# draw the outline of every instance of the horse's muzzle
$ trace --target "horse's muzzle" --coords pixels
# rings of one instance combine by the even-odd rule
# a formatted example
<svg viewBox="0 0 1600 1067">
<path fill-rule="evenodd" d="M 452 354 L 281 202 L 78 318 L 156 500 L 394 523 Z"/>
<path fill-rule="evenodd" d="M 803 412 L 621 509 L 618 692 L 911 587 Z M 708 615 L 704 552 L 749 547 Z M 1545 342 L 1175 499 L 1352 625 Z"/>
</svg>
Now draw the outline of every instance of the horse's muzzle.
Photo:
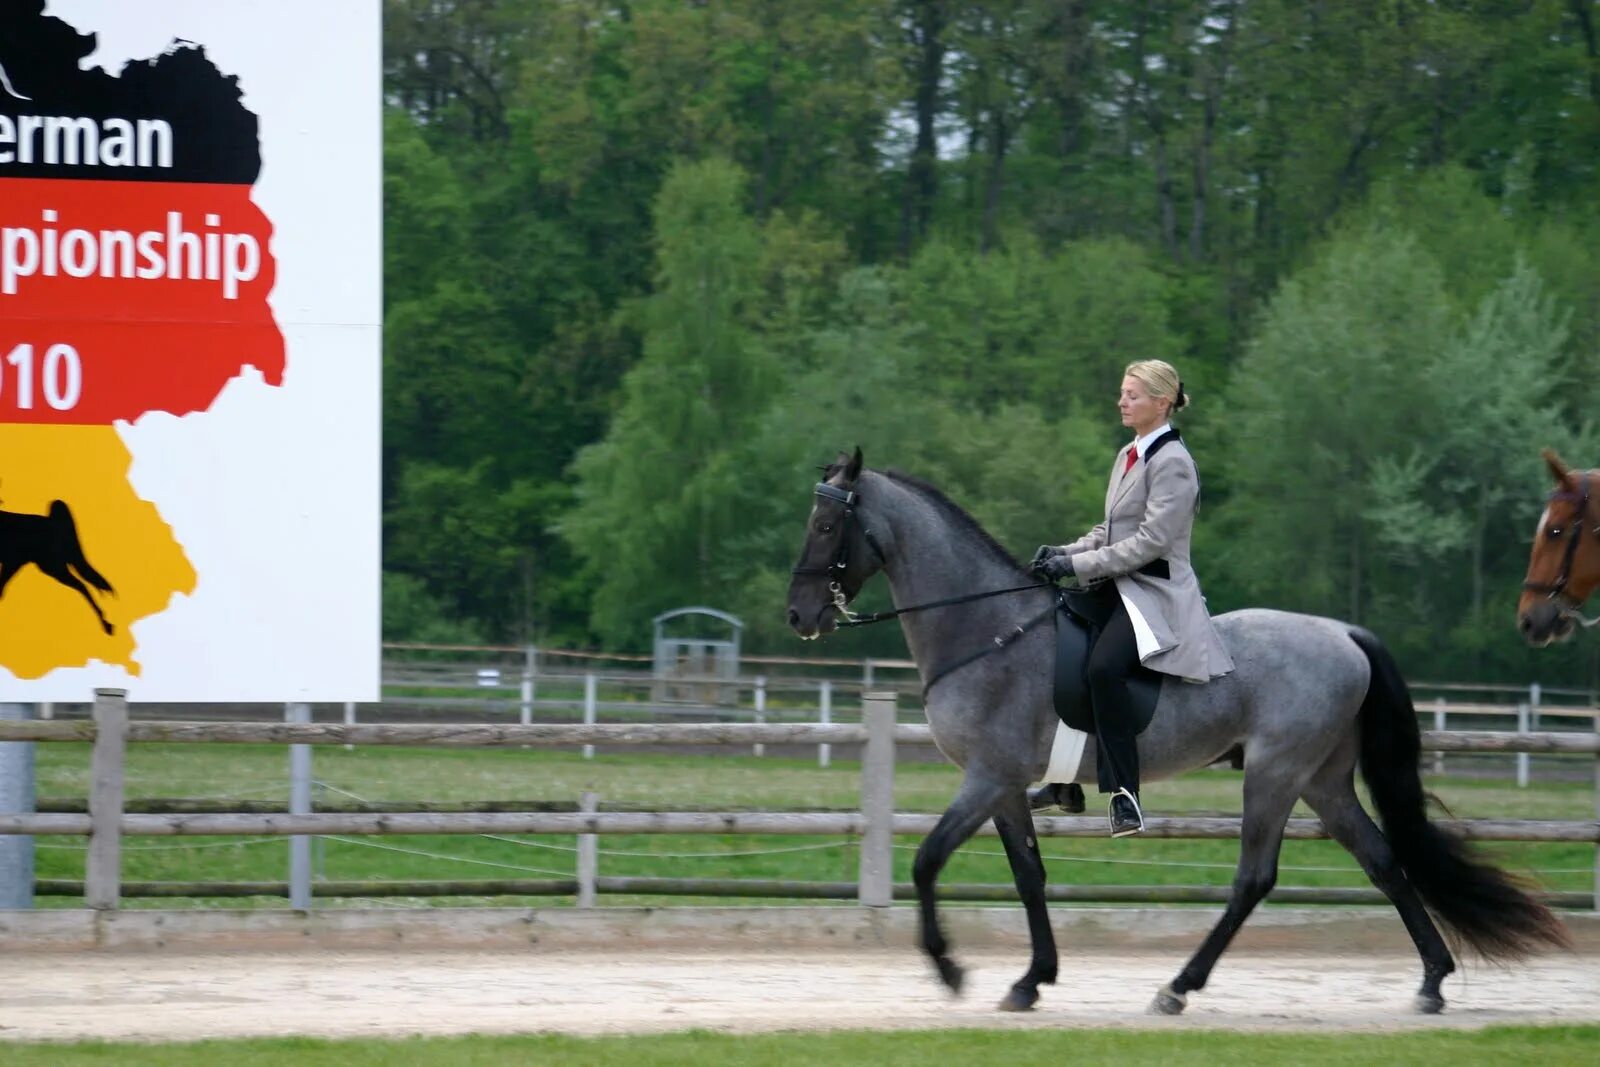
<svg viewBox="0 0 1600 1067">
<path fill-rule="evenodd" d="M 789 606 L 787 614 L 788 625 L 804 640 L 814 640 L 837 629 L 837 622 L 830 602 L 813 613 L 803 613 L 794 603 Z"/>
<path fill-rule="evenodd" d="M 1536 601 L 1518 616 L 1518 627 L 1525 640 L 1532 646 L 1541 647 L 1556 641 L 1568 640 L 1575 631 L 1575 623 L 1554 598 Z"/>
</svg>

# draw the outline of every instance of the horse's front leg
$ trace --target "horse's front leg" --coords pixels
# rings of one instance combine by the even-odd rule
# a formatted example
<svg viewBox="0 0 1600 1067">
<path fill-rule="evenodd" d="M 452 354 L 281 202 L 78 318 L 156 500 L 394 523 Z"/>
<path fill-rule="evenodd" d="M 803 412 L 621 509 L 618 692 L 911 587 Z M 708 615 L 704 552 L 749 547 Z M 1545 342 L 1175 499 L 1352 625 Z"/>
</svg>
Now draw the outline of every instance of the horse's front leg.
<svg viewBox="0 0 1600 1067">
<path fill-rule="evenodd" d="M 933 962 L 942 981 L 954 992 L 960 993 L 965 973 L 948 955 L 948 946 L 939 924 L 935 889 L 938 876 L 954 851 L 994 814 L 1006 791 L 1003 784 L 969 770 L 955 798 L 919 848 L 913 865 L 913 879 L 917 891 L 921 917 L 922 947 Z"/>
<path fill-rule="evenodd" d="M 1045 892 L 1046 874 L 1037 844 L 1026 792 L 1014 791 L 1004 797 L 994 819 L 1009 860 L 1016 887 L 1027 913 L 1032 951 L 1030 967 L 999 1005 L 1002 1011 L 1028 1011 L 1037 1001 L 1039 983 L 1053 984 L 1057 979 L 1058 957 L 1048 914 Z"/>
</svg>

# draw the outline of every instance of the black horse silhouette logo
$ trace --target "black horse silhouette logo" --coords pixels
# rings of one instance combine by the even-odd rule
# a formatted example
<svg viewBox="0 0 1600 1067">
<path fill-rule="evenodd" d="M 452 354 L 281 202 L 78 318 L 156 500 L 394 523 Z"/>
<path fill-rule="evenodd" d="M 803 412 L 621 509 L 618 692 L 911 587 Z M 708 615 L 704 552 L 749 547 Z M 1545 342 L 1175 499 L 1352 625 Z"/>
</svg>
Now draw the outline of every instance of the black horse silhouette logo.
<svg viewBox="0 0 1600 1067">
<path fill-rule="evenodd" d="M 82 595 L 93 610 L 105 634 L 110 635 L 115 631 L 84 581 L 103 593 L 114 595 L 113 586 L 86 560 L 71 512 L 64 501 L 55 500 L 50 505 L 46 516 L 0 511 L 0 598 L 11 580 L 23 566 L 32 563 L 45 574 Z"/>
</svg>

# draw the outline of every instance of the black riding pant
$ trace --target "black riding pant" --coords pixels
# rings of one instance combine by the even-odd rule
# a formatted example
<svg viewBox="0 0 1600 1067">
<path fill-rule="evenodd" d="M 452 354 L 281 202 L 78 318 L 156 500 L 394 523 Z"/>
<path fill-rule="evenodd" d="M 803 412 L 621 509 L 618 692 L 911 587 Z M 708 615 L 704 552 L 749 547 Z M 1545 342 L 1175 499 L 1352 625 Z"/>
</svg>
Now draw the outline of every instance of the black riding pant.
<svg viewBox="0 0 1600 1067">
<path fill-rule="evenodd" d="M 1131 620 L 1113 582 L 1106 581 L 1095 590 L 1102 610 L 1101 632 L 1088 659 L 1087 674 L 1092 698 L 1096 732 L 1098 789 L 1102 793 L 1112 793 L 1124 787 L 1137 796 L 1140 787 L 1137 728 L 1127 681 L 1139 665 L 1137 644 Z"/>
</svg>

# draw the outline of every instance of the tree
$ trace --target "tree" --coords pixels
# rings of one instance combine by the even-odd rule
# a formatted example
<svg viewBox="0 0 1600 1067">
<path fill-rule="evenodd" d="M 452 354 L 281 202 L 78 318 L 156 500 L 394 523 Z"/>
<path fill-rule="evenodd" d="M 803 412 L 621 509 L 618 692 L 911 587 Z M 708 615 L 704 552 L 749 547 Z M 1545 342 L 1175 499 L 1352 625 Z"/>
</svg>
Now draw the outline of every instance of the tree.
<svg viewBox="0 0 1600 1067">
<path fill-rule="evenodd" d="M 560 528 L 595 582 L 592 623 L 596 631 L 612 642 L 640 637 L 646 619 L 663 609 L 713 599 L 721 589 L 723 540 L 742 526 L 737 472 L 730 464 L 731 453 L 757 417 L 776 380 L 773 365 L 749 326 L 761 249 L 757 227 L 743 210 L 744 176 L 725 160 L 675 166 L 656 205 L 658 251 L 654 294 L 639 302 L 632 313 L 643 338 L 643 357 L 624 377 L 622 402 L 603 440 L 582 450 L 574 465 L 578 498 Z"/>
<path fill-rule="evenodd" d="M 1382 231 L 1353 231 L 1336 236 L 1309 267 L 1286 282 L 1267 306 L 1258 334 L 1238 366 L 1225 400 L 1224 422 L 1215 428 L 1224 435 L 1230 494 L 1223 517 L 1229 543 L 1221 558 L 1227 578 L 1246 600 L 1362 621 L 1368 598 L 1368 575 L 1374 567 L 1369 485 L 1380 459 L 1406 456 L 1415 445 L 1414 430 L 1433 426 L 1428 374 L 1441 339 L 1450 336 L 1451 310 L 1439 269 L 1406 235 Z"/>
<path fill-rule="evenodd" d="M 1087 240 L 1070 243 L 1047 255 L 1036 242 L 1022 238 L 987 256 L 947 243 L 932 243 L 909 264 L 904 283 L 908 317 L 923 326 L 917 370 L 957 406 L 987 412 L 1006 402 L 1024 402 L 1063 412 L 1074 400 L 1091 408 L 1114 400 L 1126 362 L 1141 358 L 1175 359 L 1182 342 L 1168 326 L 1169 280 L 1152 266 L 1150 254 L 1123 239 Z"/>
</svg>

